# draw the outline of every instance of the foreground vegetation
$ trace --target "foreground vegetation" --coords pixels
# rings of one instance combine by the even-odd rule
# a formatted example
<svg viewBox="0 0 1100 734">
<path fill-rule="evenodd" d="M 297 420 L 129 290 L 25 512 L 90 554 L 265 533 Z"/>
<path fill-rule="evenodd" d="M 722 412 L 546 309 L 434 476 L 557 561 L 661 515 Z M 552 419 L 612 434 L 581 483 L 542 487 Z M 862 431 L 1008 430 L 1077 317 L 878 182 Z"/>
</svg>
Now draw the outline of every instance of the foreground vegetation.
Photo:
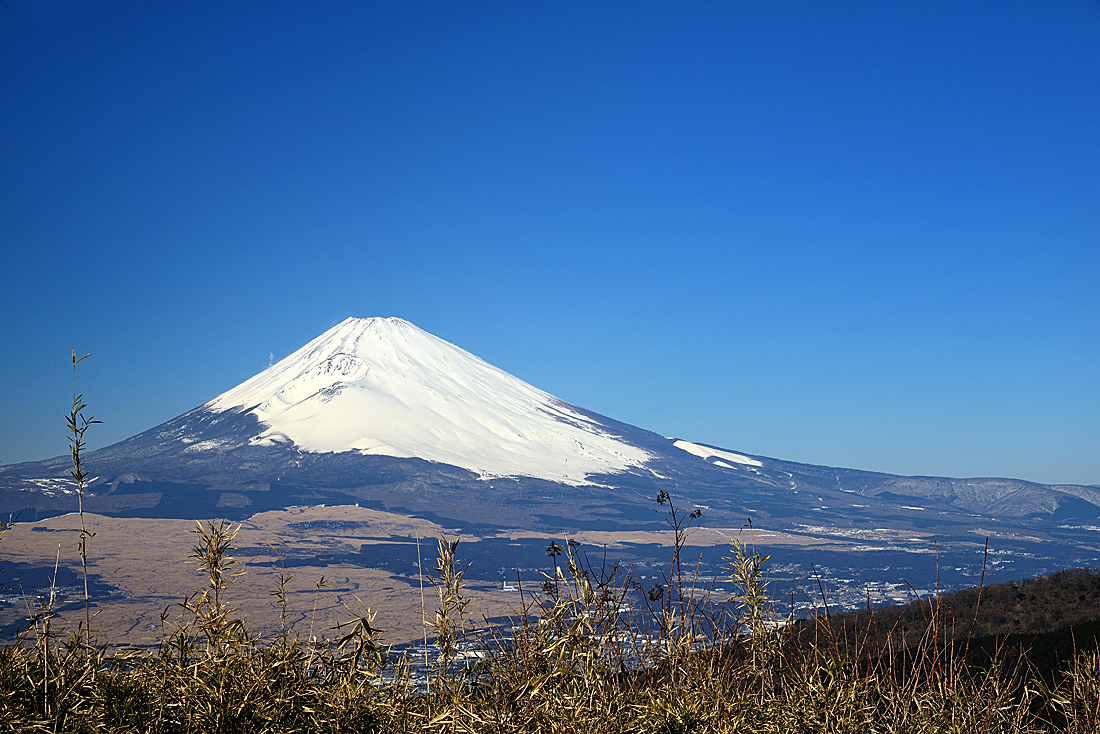
<svg viewBox="0 0 1100 734">
<path fill-rule="evenodd" d="M 0 649 L 0 731 L 231 732 L 391 731 L 396 732 L 1092 732 L 1100 730 L 1100 655 L 1094 645 L 1068 657 L 1057 680 L 1036 673 L 1025 655 L 1008 655 L 1004 646 L 976 665 L 964 635 L 948 634 L 956 611 L 948 602 L 922 601 L 924 632 L 916 636 L 912 617 L 918 607 L 880 612 L 857 624 L 841 616 L 788 625 L 774 615 L 764 569 L 766 559 L 738 543 L 727 561 L 739 593 L 731 600 L 715 600 L 679 563 L 678 543 L 666 582 L 644 590 L 629 570 L 606 564 L 594 567 L 575 544 L 548 548 L 555 567 L 538 592 L 527 595 L 512 624 L 472 631 L 457 543 L 441 541 L 431 583 L 436 587 L 427 624 L 438 643 L 426 679 L 418 679 L 409 659 L 389 653 L 367 607 L 336 629 L 295 633 L 285 627 L 271 639 L 260 639 L 245 627 L 226 600 L 236 569 L 231 552 L 235 530 L 221 521 L 198 526 L 190 559 L 201 569 L 204 585 L 163 616 L 165 638 L 157 650 L 111 649 L 85 627 L 63 633 L 53 629 L 49 599 L 30 619 L 27 631 Z M 684 538 L 694 517 L 681 517 L 664 497 L 678 539 Z M 272 591 L 272 601 L 286 612 L 285 573 Z M 885 622 L 893 623 L 894 637 L 881 631 Z"/>
</svg>

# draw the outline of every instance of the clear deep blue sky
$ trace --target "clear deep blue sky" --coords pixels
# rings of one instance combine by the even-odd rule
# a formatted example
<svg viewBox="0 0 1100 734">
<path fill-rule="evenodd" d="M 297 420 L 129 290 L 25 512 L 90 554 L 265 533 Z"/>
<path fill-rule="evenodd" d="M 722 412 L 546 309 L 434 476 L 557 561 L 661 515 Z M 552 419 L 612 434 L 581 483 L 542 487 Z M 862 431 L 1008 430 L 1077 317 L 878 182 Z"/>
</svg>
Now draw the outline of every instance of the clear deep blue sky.
<svg viewBox="0 0 1100 734">
<path fill-rule="evenodd" d="M 71 348 L 96 354 L 80 366 L 78 386 L 104 424 L 89 431 L 92 447 L 104 446 L 173 418 L 250 377 L 348 316 L 400 316 L 563 399 L 659 433 L 777 458 L 906 474 L 1010 476 L 1045 482 L 1100 482 L 1100 2 L 880 3 L 438 3 L 102 2 L 5 0 L 0 3 L 0 457 L 6 464 L 64 454 Z"/>
</svg>

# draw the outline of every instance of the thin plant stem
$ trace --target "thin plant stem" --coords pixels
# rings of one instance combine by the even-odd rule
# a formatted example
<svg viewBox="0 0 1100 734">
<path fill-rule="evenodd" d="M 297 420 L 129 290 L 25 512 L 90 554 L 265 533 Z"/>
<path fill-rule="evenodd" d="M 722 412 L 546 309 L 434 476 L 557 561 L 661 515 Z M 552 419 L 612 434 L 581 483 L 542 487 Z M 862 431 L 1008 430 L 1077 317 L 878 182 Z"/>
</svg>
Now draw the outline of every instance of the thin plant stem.
<svg viewBox="0 0 1100 734">
<path fill-rule="evenodd" d="M 425 676 L 427 681 L 428 693 L 430 693 L 430 676 L 427 675 L 428 665 L 427 631 L 426 608 L 423 571 L 418 531 L 416 532 L 416 538 L 418 561 L 418 572 L 420 583 L 420 587 L 422 614 L 423 648 L 424 654 Z"/>
<path fill-rule="evenodd" d="M 79 363 L 93 354 L 89 353 L 78 359 L 73 348 L 72 353 L 73 376 L 72 381 L 72 409 L 67 419 L 67 427 L 70 433 L 69 444 L 73 467 L 70 473 L 77 485 L 78 511 L 81 527 L 78 545 L 83 574 L 85 613 L 85 632 L 90 634 L 90 596 L 88 582 L 87 549 L 87 540 L 95 535 L 87 530 L 83 509 L 83 498 L 87 476 L 82 465 L 82 453 L 85 446 L 84 435 L 89 425 L 102 422 L 83 415 L 82 411 L 87 406 L 82 401 L 83 396 L 76 393 L 76 368 Z"/>
</svg>

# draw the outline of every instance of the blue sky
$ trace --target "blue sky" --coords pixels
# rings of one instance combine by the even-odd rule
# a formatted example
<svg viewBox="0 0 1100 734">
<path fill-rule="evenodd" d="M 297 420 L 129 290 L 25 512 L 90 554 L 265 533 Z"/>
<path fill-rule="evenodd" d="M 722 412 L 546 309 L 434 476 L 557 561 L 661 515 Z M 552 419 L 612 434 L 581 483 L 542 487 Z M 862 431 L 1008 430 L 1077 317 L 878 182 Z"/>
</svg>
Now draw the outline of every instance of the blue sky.
<svg viewBox="0 0 1100 734">
<path fill-rule="evenodd" d="M 0 4 L 0 345 L 0 460 L 11 463 L 63 454 L 73 349 L 95 355 L 80 366 L 78 386 L 103 424 L 88 432 L 93 447 L 113 443 L 185 412 L 251 376 L 347 316 L 399 316 L 568 401 L 663 434 L 790 460 L 908 474 L 1017 477 L 1045 482 L 1100 482 L 1100 2 L 947 3 L 574 3 L 118 3 L 6 0 Z"/>
</svg>

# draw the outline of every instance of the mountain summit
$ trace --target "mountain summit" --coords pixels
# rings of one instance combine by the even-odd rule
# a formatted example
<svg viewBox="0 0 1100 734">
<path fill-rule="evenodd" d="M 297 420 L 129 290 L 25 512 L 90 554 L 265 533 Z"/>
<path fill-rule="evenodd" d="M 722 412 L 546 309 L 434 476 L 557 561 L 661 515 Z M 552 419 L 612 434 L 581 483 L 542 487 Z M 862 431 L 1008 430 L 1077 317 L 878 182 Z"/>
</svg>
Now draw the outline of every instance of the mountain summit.
<svg viewBox="0 0 1100 734">
<path fill-rule="evenodd" d="M 484 477 L 529 476 L 572 485 L 584 484 L 588 474 L 606 474 L 644 465 L 651 454 L 622 440 L 587 414 L 400 318 L 348 318 L 268 369 L 202 406 L 211 412 L 242 412 L 254 415 L 265 428 L 249 442 L 257 446 L 289 444 L 312 453 L 349 452 L 421 459 L 466 468 Z"/>
</svg>

